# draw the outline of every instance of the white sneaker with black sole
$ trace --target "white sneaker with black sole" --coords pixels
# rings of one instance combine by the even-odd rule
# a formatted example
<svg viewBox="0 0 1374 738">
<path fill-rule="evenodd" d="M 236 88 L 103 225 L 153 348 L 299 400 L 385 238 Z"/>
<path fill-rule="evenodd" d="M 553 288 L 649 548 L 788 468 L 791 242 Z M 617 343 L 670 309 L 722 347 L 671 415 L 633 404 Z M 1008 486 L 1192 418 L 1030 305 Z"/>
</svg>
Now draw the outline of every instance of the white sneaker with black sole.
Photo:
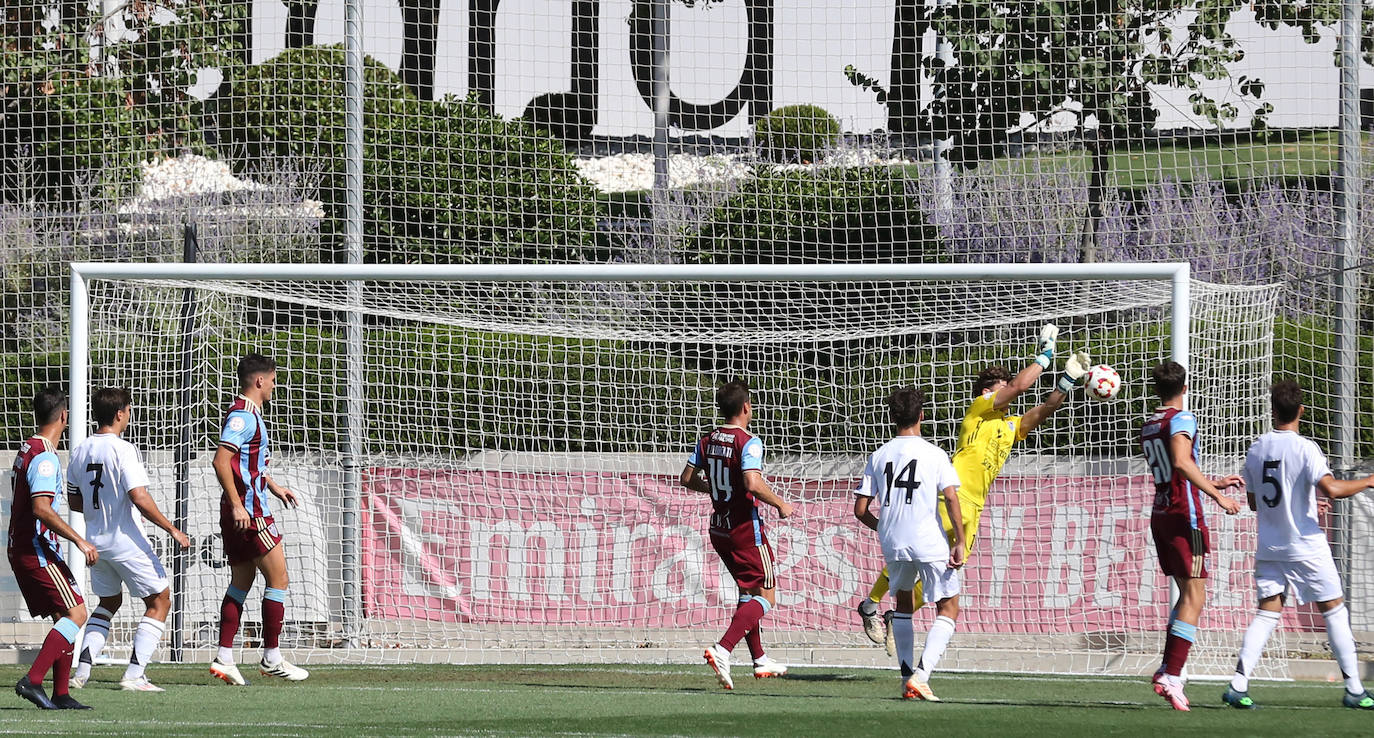
<svg viewBox="0 0 1374 738">
<path fill-rule="evenodd" d="M 302 681 L 308 678 L 309 672 L 303 668 L 297 667 L 283 659 L 270 666 L 265 660 L 260 662 L 260 673 L 264 675 L 279 678 L 290 681 Z"/>
</svg>

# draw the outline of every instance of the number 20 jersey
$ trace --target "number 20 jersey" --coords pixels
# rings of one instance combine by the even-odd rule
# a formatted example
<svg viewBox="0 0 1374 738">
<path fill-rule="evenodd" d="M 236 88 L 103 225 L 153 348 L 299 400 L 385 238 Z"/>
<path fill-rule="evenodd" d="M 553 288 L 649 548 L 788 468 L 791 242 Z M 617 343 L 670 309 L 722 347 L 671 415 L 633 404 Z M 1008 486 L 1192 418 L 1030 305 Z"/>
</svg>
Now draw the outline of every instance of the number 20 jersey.
<svg viewBox="0 0 1374 738">
<path fill-rule="evenodd" d="M 760 439 L 739 426 L 725 425 L 717 428 L 698 441 L 687 464 L 704 471 L 711 488 L 713 511 L 711 518 L 711 532 L 727 532 L 747 523 L 754 526 L 757 538 L 761 540 L 762 525 L 758 515 L 756 499 L 746 489 L 744 477 L 746 471 L 762 471 L 763 448 Z"/>
<path fill-rule="evenodd" d="M 1196 462 L 1198 443 L 1197 421 L 1192 412 L 1169 407 L 1159 409 L 1146 420 L 1141 431 L 1141 447 L 1154 481 L 1156 491 L 1152 512 L 1153 516 L 1179 516 L 1187 519 L 1192 528 L 1206 528 L 1200 491 L 1174 466 L 1170 449 L 1173 436 L 1180 433 L 1188 436 L 1192 442 L 1190 452 L 1192 459 Z"/>
</svg>

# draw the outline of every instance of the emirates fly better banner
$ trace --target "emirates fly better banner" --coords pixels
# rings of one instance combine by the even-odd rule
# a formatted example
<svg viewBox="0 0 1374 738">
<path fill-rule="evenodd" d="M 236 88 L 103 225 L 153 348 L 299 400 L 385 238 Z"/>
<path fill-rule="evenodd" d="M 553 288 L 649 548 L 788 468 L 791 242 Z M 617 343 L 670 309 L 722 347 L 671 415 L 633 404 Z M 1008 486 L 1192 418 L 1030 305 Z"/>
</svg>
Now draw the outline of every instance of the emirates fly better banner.
<svg viewBox="0 0 1374 738">
<path fill-rule="evenodd" d="M 364 489 L 364 603 L 369 617 L 510 624 L 534 612 L 565 622 L 620 622 L 645 627 L 678 627 L 716 622 L 735 606 L 737 592 L 706 537 L 710 499 L 679 487 L 675 476 L 629 473 L 568 473 L 371 469 Z M 1158 570 L 1147 524 L 1152 487 L 1145 477 L 1028 477 L 999 480 L 984 513 L 974 554 L 966 571 L 961 629 L 988 632 L 1040 632 L 1051 622 L 1058 632 L 1156 630 L 1166 617 L 1167 584 Z M 781 522 L 769 507 L 762 512 L 776 556 L 779 607 L 769 617 L 769 628 L 785 630 L 853 629 L 853 609 L 883 563 L 875 535 L 852 517 L 852 482 L 772 478 L 773 484 L 796 505 L 796 515 Z M 1244 629 L 1253 600 L 1252 562 L 1254 517 L 1229 517 L 1208 509 L 1215 552 L 1208 560 L 1213 579 L 1204 627 Z"/>
</svg>

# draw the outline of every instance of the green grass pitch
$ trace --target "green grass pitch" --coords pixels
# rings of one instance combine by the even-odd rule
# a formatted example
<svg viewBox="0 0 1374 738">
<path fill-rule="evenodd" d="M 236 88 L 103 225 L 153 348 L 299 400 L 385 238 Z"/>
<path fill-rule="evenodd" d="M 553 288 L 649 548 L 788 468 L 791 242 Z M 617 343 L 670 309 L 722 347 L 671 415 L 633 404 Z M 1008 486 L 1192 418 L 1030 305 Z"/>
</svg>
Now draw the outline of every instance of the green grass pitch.
<svg viewBox="0 0 1374 738">
<path fill-rule="evenodd" d="M 248 688 L 231 688 L 210 678 L 204 667 L 154 665 L 149 675 L 168 691 L 163 694 L 122 693 L 115 685 L 123 667 L 97 667 L 92 684 L 73 694 L 96 709 L 88 712 L 42 712 L 12 694 L 10 686 L 23 674 L 19 666 L 0 669 L 8 692 L 0 701 L 0 735 L 212 736 L 417 735 L 530 736 L 674 735 L 687 736 L 1000 736 L 1211 735 L 1283 736 L 1374 735 L 1374 715 L 1340 707 L 1340 684 L 1255 682 L 1251 692 L 1263 709 L 1241 713 L 1219 703 L 1224 683 L 1194 680 L 1188 687 L 1194 711 L 1176 714 L 1141 679 L 944 673 L 931 683 L 945 702 L 933 704 L 897 700 L 899 681 L 895 671 L 830 668 L 795 668 L 786 679 L 754 680 L 746 668 L 732 693 L 720 690 L 706 666 L 436 666 L 314 667 L 309 681 L 291 684 L 252 678 Z"/>
</svg>

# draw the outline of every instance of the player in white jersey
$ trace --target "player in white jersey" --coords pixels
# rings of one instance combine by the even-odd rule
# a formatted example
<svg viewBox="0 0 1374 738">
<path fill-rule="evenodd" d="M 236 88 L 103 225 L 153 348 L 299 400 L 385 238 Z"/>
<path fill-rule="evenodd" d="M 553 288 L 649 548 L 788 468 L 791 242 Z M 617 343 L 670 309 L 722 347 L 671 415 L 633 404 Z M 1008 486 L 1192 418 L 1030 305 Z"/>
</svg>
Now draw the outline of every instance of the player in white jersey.
<svg viewBox="0 0 1374 738">
<path fill-rule="evenodd" d="M 1315 600 L 1326 622 L 1329 643 L 1345 681 L 1344 707 L 1374 711 L 1374 700 L 1361 684 L 1355 643 L 1343 597 L 1343 587 L 1325 534 L 1318 524 L 1317 493 L 1333 500 L 1351 496 L 1374 487 L 1374 475 L 1356 480 L 1335 480 L 1325 457 L 1315 443 L 1297 433 L 1302 410 L 1302 389 L 1294 380 L 1277 381 L 1270 389 L 1274 429 L 1257 439 L 1247 453 L 1243 475 L 1250 509 L 1257 512 L 1258 528 L 1255 568 L 1258 610 L 1246 632 L 1233 679 L 1223 696 L 1223 702 L 1239 709 L 1252 709 L 1257 706 L 1248 693 L 1249 678 L 1271 633 L 1279 623 L 1285 599 L 1291 595 L 1299 605 Z"/>
<path fill-rule="evenodd" d="M 72 450 L 67 474 L 69 495 L 73 509 L 84 513 L 86 536 L 101 556 L 90 568 L 92 591 L 101 601 L 87 622 L 76 673 L 70 686 L 81 688 L 89 681 L 92 666 L 108 639 L 112 617 L 122 604 L 122 589 L 126 585 L 131 595 L 143 600 L 147 609 L 136 630 L 130 660 L 119 686 L 125 691 L 164 692 L 146 679 L 145 668 L 163 634 L 170 605 L 169 587 L 165 570 L 144 531 L 138 512 L 169 534 L 183 549 L 189 545 L 188 537 L 165 518 L 148 492 L 149 478 L 136 448 L 120 436 L 131 423 L 131 392 L 124 388 L 103 388 L 96 391 L 91 400 L 92 414 L 98 426 L 96 433 L 83 440 Z"/>
<path fill-rule="evenodd" d="M 948 454 L 919 435 L 925 400 L 923 391 L 908 387 L 897 390 L 888 399 L 889 416 L 897 430 L 897 435 L 870 456 L 856 495 L 854 514 L 865 526 L 877 531 L 897 605 L 891 627 L 903 679 L 902 698 L 939 701 L 927 683 L 949 643 L 958 614 L 959 575 L 957 571 L 963 564 L 966 551 L 958 492 L 960 482 Z M 919 579 L 926 603 L 936 603 L 937 619 L 928 633 L 920 661 L 913 661 L 914 635 L 911 617 L 915 610 L 913 590 Z M 953 548 L 944 531 L 938 509 L 941 496 L 954 530 Z"/>
</svg>

